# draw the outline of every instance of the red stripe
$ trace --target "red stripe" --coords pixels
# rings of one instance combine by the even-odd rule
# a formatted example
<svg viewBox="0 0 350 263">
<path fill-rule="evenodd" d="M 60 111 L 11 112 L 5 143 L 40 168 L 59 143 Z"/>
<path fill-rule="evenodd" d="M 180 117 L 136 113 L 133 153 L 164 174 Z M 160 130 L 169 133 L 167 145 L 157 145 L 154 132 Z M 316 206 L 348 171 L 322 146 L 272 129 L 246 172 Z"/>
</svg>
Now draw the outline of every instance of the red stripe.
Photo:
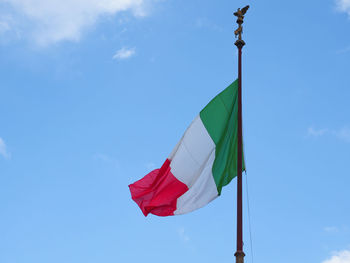
<svg viewBox="0 0 350 263">
<path fill-rule="evenodd" d="M 178 180 L 170 171 L 170 161 L 168 158 L 164 163 L 160 169 L 156 169 L 145 176 L 141 179 L 130 185 L 129 186 L 132 198 L 139 206 L 146 217 L 150 213 L 160 216 L 168 216 L 173 215 L 176 209 L 177 199 L 187 191 L 188 189 L 187 185 Z"/>
</svg>

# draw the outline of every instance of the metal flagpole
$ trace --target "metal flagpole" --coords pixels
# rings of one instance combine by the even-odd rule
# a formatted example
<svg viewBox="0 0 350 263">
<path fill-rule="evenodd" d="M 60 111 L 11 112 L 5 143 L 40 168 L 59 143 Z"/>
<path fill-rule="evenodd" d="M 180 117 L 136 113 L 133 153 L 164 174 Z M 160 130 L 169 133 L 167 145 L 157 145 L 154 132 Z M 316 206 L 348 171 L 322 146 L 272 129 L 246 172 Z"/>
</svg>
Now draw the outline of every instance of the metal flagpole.
<svg viewBox="0 0 350 263">
<path fill-rule="evenodd" d="M 245 43 L 242 39 L 243 26 L 242 28 L 244 16 L 249 7 L 249 5 L 241 9 L 239 8 L 234 14 L 237 18 L 238 29 L 234 33 L 238 39 L 235 43 L 238 49 L 238 114 L 237 118 L 238 124 L 238 141 L 237 145 L 238 149 L 237 160 L 237 250 L 235 254 L 236 259 L 236 263 L 244 263 L 243 241 L 243 237 L 242 212 L 242 161 L 243 157 L 242 138 L 242 114 L 241 77 L 242 71 L 241 73 L 242 49 Z"/>
</svg>

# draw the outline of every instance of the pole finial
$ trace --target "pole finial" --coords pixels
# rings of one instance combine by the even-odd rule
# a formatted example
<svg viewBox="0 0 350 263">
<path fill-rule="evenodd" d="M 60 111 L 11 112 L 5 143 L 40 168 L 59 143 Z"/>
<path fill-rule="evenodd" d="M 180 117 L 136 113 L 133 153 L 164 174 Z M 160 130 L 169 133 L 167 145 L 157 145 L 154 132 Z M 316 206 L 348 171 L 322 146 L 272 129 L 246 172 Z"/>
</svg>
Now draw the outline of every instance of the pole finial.
<svg viewBox="0 0 350 263">
<path fill-rule="evenodd" d="M 236 23 L 237 21 L 238 27 L 234 32 L 234 33 L 237 38 L 238 35 L 238 39 L 235 43 L 235 44 L 238 48 L 242 48 L 245 44 L 245 43 L 242 39 L 243 28 L 242 25 L 244 21 L 244 16 L 248 9 L 249 9 L 249 5 L 248 5 L 241 9 L 239 7 L 238 9 L 234 14 L 237 18 Z"/>
</svg>

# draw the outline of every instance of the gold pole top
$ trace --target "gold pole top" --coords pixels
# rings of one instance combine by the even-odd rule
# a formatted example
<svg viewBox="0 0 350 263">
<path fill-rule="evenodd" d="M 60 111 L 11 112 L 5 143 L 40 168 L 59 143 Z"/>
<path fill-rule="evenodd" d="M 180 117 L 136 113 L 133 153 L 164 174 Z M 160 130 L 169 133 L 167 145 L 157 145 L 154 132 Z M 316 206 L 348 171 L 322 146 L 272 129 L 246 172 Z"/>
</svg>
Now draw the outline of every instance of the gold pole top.
<svg viewBox="0 0 350 263">
<path fill-rule="evenodd" d="M 244 16 L 248 9 L 249 9 L 249 5 L 248 5 L 241 9 L 239 7 L 238 9 L 234 14 L 237 18 L 237 20 L 236 21 L 239 26 L 238 27 L 234 32 L 234 33 L 237 38 L 238 35 L 238 39 L 235 44 L 238 48 L 242 48 L 245 44 L 245 43 L 242 39 L 243 28 L 242 25 L 244 21 Z"/>
</svg>

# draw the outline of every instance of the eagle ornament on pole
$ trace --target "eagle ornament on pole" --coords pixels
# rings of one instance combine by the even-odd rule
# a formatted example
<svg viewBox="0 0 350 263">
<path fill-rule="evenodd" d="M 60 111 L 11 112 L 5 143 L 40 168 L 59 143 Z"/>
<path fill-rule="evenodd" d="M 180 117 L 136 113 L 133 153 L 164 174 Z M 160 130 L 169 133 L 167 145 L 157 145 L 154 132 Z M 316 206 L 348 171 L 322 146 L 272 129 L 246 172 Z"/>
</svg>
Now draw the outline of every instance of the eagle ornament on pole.
<svg viewBox="0 0 350 263">
<path fill-rule="evenodd" d="M 249 8 L 249 5 L 248 5 L 241 9 L 239 8 L 234 14 L 237 18 L 236 23 L 237 21 L 238 27 L 234 33 L 237 38 L 238 35 L 238 39 L 235 43 L 238 49 L 238 108 L 237 119 L 238 125 L 237 158 L 237 249 L 235 255 L 236 259 L 236 263 L 244 263 L 243 240 L 243 235 L 242 212 L 242 168 L 243 158 L 242 135 L 242 87 L 241 83 L 242 75 L 242 49 L 245 43 L 242 39 L 243 28 L 242 25 L 244 21 L 244 16 Z"/>
</svg>

